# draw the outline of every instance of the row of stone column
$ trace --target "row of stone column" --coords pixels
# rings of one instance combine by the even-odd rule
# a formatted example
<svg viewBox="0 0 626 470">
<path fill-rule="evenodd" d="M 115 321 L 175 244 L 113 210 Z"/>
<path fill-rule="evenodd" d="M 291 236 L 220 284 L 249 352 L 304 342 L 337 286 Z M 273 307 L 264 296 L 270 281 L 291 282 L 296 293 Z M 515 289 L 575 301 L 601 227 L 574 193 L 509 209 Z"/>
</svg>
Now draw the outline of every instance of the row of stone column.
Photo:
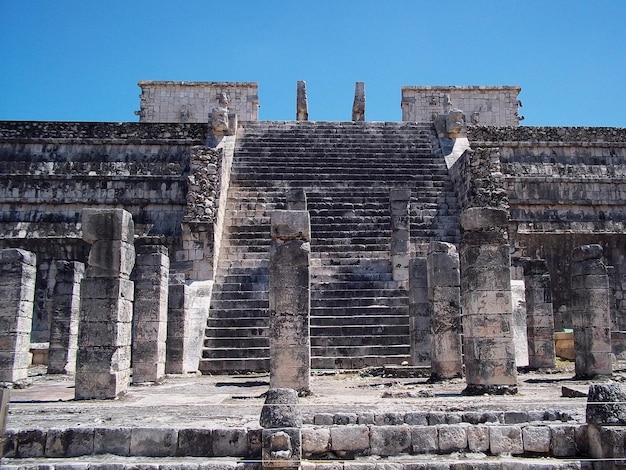
<svg viewBox="0 0 626 470">
<path fill-rule="evenodd" d="M 411 259 L 409 298 L 411 342 L 411 358 L 414 365 L 431 366 L 431 380 L 447 379 L 463 376 L 463 362 L 468 386 L 465 393 L 510 393 L 515 391 L 516 383 L 515 354 L 512 335 L 512 314 L 509 265 L 509 249 L 503 237 L 484 233 L 467 237 L 461 246 L 462 263 L 453 244 L 431 241 L 426 258 Z M 607 270 L 601 260 L 602 250 L 599 245 L 586 245 L 573 251 L 572 298 L 572 318 L 574 329 L 577 376 L 588 377 L 612 374 L 611 355 L 609 285 Z M 529 368 L 555 368 L 554 328 L 550 277 L 545 260 L 526 260 L 524 271 Z"/>
<path fill-rule="evenodd" d="M 352 121 L 359 122 L 365 121 L 365 87 L 364 82 L 355 82 L 355 91 L 352 110 Z M 296 111 L 296 121 L 308 121 L 308 101 L 306 89 L 306 82 L 302 80 L 297 82 Z"/>
<path fill-rule="evenodd" d="M 135 254 L 133 221 L 130 213 L 120 209 L 84 209 L 82 216 L 83 238 L 92 245 L 87 266 L 78 261 L 57 261 L 54 294 L 52 299 L 48 373 L 76 374 L 76 399 L 113 398 L 124 392 L 130 382 L 132 356 L 132 382 L 159 382 L 166 373 L 183 373 L 197 370 L 200 336 L 195 330 L 204 331 L 193 324 L 194 299 L 203 294 L 190 288 L 183 279 L 169 275 L 169 260 L 167 248 L 156 245 L 140 246 Z M 35 255 L 24 250 L 10 249 L 0 251 L 0 320 L 5 334 L 0 341 L 0 382 L 18 382 L 27 379 L 36 267 Z M 204 316 L 195 323 L 207 322 Z"/>
</svg>

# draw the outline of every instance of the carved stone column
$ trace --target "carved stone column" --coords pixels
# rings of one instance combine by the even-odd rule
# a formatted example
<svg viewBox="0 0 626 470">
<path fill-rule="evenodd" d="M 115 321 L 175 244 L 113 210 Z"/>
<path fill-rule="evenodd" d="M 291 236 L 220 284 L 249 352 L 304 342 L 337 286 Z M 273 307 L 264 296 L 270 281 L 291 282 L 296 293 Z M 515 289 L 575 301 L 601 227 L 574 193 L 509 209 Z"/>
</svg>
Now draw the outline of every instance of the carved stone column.
<svg viewBox="0 0 626 470">
<path fill-rule="evenodd" d="M 98 399 L 115 398 L 126 391 L 130 381 L 130 370 L 134 284 L 129 278 L 135 263 L 134 226 L 131 214 L 123 209 L 93 209 L 89 208 L 82 211 L 82 223 L 83 239 L 91 244 L 86 275 L 81 284 L 81 301 L 79 327 L 75 395 L 76 399 Z"/>
<path fill-rule="evenodd" d="M 48 363 L 48 374 L 74 374 L 76 369 L 76 357 L 78 345 L 78 334 L 80 310 L 80 290 L 81 282 L 84 276 L 85 268 L 84 263 L 73 261 L 57 261 L 54 293 L 51 300 L 52 304 Z"/>
<path fill-rule="evenodd" d="M 529 367 L 534 369 L 541 368 L 553 368 L 556 364 L 554 337 L 554 327 L 551 280 L 546 261 L 542 259 L 527 260 L 524 266 L 524 274 L 527 329 L 528 353 Z"/>
<path fill-rule="evenodd" d="M 409 208 L 411 192 L 409 189 L 391 189 L 390 194 L 391 228 L 391 255 L 393 280 L 404 286 L 408 284 L 409 274 L 410 246 L 410 219 Z"/>
<path fill-rule="evenodd" d="M 138 248 L 135 270 L 133 274 L 135 285 L 135 297 L 133 321 L 133 336 L 132 353 L 133 383 L 156 382 L 162 379 L 165 374 L 167 323 L 168 292 L 169 259 L 167 247 L 159 245 L 147 245 Z"/>
<path fill-rule="evenodd" d="M 0 306 L 0 382 L 21 382 L 28 379 L 28 369 L 30 362 L 29 352 L 35 290 L 36 268 L 36 257 L 34 253 L 19 249 L 5 249 L 0 251 L 0 292 L 2 299 Z"/>
<path fill-rule="evenodd" d="M 609 281 L 606 267 L 601 260 L 603 252 L 601 245 L 594 244 L 581 246 L 574 249 L 572 255 L 572 276 L 571 280 L 572 310 L 572 321 L 574 332 L 575 367 L 576 377 L 592 377 L 596 375 L 612 375 L 611 323 L 609 299 Z"/>
<path fill-rule="evenodd" d="M 306 90 L 306 81 L 297 81 L 297 91 L 296 114 L 296 120 L 301 121 L 308 121 L 308 102 Z"/>
<path fill-rule="evenodd" d="M 427 259 L 428 273 L 428 293 L 431 315 L 431 380 L 449 379 L 463 376 L 461 341 L 460 290 L 459 256 L 454 245 L 442 242 L 430 242 Z"/>
<path fill-rule="evenodd" d="M 309 213 L 305 210 L 277 210 L 271 214 L 271 229 L 272 243 L 270 249 L 269 284 L 270 356 L 270 388 L 291 388 L 306 395 L 310 390 L 310 308 L 310 222 Z"/>
<path fill-rule="evenodd" d="M 355 92 L 353 105 L 352 112 L 352 121 L 358 122 L 365 121 L 365 89 L 364 82 L 356 82 L 355 87 Z"/>
<path fill-rule="evenodd" d="M 411 364 L 415 366 L 430 366 L 431 362 L 431 334 L 430 330 L 431 312 L 431 306 L 428 297 L 427 266 L 427 262 L 426 258 L 412 258 L 409 263 L 409 317 L 410 339 L 410 350 Z"/>
<path fill-rule="evenodd" d="M 508 394 L 517 392 L 517 375 L 512 330 L 512 310 L 510 280 L 510 257 L 507 233 L 508 215 L 507 210 L 490 207 L 473 207 L 465 210 L 461 215 L 462 235 L 460 255 L 461 267 L 461 298 L 463 314 L 462 320 L 464 337 L 463 343 L 467 386 L 464 394 Z"/>
</svg>

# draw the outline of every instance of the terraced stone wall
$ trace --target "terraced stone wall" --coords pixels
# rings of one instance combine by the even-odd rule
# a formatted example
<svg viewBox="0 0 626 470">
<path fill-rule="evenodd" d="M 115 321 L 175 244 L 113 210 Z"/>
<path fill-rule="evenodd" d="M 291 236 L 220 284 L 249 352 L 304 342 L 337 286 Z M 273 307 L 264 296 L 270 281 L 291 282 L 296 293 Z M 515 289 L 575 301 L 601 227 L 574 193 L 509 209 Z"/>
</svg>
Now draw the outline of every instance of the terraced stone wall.
<svg viewBox="0 0 626 470">
<path fill-rule="evenodd" d="M 187 203 L 187 175 L 189 171 L 190 146 L 205 144 L 209 124 L 82 123 L 68 122 L 0 122 L 0 248 L 21 248 L 34 252 L 37 257 L 37 282 L 32 341 L 48 341 L 50 297 L 54 290 L 56 260 L 86 261 L 89 247 L 81 238 L 80 214 L 83 207 L 121 207 L 132 213 L 139 244 L 153 243 L 166 245 L 173 254 L 180 248 L 181 226 Z"/>
<path fill-rule="evenodd" d="M 626 247 L 626 128 L 512 127 L 469 127 L 468 137 L 473 148 L 486 147 L 499 147 L 501 170 L 510 205 L 510 236 L 514 278 L 521 279 L 522 271 L 519 259 L 523 257 L 542 258 L 547 260 L 553 284 L 553 299 L 556 331 L 571 327 L 570 280 L 572 250 L 579 245 L 598 243 L 603 246 L 605 263 L 613 267 L 614 302 L 612 308 L 614 329 L 626 330 L 626 260 L 624 255 Z"/>
</svg>

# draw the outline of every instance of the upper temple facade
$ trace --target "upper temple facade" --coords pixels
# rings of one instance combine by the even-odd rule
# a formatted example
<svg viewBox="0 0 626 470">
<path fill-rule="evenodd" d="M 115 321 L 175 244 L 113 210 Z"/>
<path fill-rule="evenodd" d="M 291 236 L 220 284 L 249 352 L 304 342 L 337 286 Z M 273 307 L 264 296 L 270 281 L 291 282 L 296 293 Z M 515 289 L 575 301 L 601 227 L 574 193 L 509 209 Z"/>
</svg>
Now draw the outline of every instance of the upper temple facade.
<svg viewBox="0 0 626 470">
<path fill-rule="evenodd" d="M 550 333 L 572 328 L 572 251 L 582 244 L 600 244 L 611 282 L 610 315 L 614 340 L 626 325 L 626 128 L 522 127 L 518 86 L 405 86 L 400 93 L 401 122 L 368 122 L 364 83 L 356 83 L 351 122 L 309 122 L 305 82 L 294 88 L 294 121 L 259 121 L 259 90 L 256 82 L 188 82 L 140 81 L 139 122 L 113 123 L 0 121 L 0 249 L 18 248 L 34 253 L 36 273 L 31 342 L 47 344 L 54 340 L 55 287 L 61 277 L 57 261 L 89 263 L 91 245 L 83 239 L 84 209 L 123 209 L 131 215 L 135 250 L 145 246 L 169 257 L 169 286 L 182 292 L 175 309 L 183 335 L 167 354 L 181 360 L 182 370 L 207 372 L 268 370 L 268 339 L 270 216 L 274 211 L 287 209 L 294 190 L 304 195 L 306 209 L 310 215 L 311 285 L 310 307 L 311 359 L 313 368 L 353 368 L 401 363 L 423 364 L 429 361 L 418 352 L 425 333 L 417 330 L 409 292 L 414 260 L 427 258 L 430 242 L 443 242 L 459 247 L 476 231 L 483 235 L 496 227 L 509 257 L 500 299 L 510 300 L 510 282 L 523 282 L 526 259 L 545 260 L 552 282 L 550 297 L 554 318 Z"/>
</svg>

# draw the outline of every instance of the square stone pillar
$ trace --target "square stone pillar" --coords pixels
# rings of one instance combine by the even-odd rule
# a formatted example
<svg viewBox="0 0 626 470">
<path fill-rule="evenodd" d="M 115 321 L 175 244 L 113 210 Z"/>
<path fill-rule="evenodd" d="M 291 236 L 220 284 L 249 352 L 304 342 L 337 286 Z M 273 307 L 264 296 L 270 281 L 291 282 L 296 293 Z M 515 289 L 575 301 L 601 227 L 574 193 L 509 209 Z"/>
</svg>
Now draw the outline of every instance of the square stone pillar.
<svg viewBox="0 0 626 470">
<path fill-rule="evenodd" d="M 465 210 L 461 215 L 462 236 L 460 254 L 462 321 L 464 338 L 463 345 L 467 386 L 463 393 L 468 394 L 508 394 L 517 392 L 517 375 L 514 346 L 512 334 L 512 311 L 510 269 L 510 256 L 507 232 L 508 214 L 504 209 L 485 207 L 476 207 Z"/>
<path fill-rule="evenodd" d="M 429 367 L 431 363 L 431 334 L 430 329 L 431 307 L 428 296 L 427 262 L 426 258 L 412 258 L 409 264 L 409 318 L 410 340 L 410 349 L 411 365 Z"/>
<path fill-rule="evenodd" d="M 556 361 L 554 335 L 554 327 L 551 280 L 546 261 L 542 259 L 527 260 L 524 266 L 524 277 L 525 291 L 528 355 L 528 366 L 533 369 L 544 368 L 552 368 L 556 366 Z"/>
<path fill-rule="evenodd" d="M 167 325 L 169 259 L 167 247 L 159 245 L 147 245 L 138 248 L 135 268 L 133 275 L 135 286 L 135 296 L 133 320 L 132 363 L 132 383 L 153 382 L 158 382 L 165 376 Z"/>
<path fill-rule="evenodd" d="M 270 356 L 270 388 L 291 388 L 302 394 L 310 393 L 310 366 L 311 362 L 310 329 L 310 222 L 308 210 L 277 210 L 271 214 L 271 229 L 272 243 L 270 249 L 269 282 Z"/>
<path fill-rule="evenodd" d="M 84 209 L 82 213 L 82 223 L 83 239 L 92 244 L 89 256 L 86 275 L 81 284 L 81 301 L 79 324 L 75 395 L 75 399 L 100 399 L 115 398 L 127 390 L 130 380 L 130 371 L 134 285 L 129 278 L 135 263 L 134 226 L 131 214 L 123 209 Z"/>
<path fill-rule="evenodd" d="M 80 290 L 81 282 L 84 276 L 85 268 L 84 263 L 73 261 L 56 261 L 56 272 L 54 289 L 52 299 L 49 352 L 48 361 L 48 374 L 74 374 L 76 369 L 76 359 L 78 344 L 78 335 L 80 308 Z"/>
<path fill-rule="evenodd" d="M 409 276 L 410 244 L 410 201 L 411 193 L 409 189 L 391 189 L 390 194 L 391 228 L 391 255 L 393 280 L 407 287 Z"/>
<path fill-rule="evenodd" d="M 587 378 L 599 375 L 612 375 L 611 320 L 609 298 L 609 281 L 606 267 L 601 260 L 603 252 L 601 245 L 594 244 L 581 246 L 574 249 L 572 255 L 571 287 L 572 309 L 572 322 L 574 331 L 575 371 L 577 377 Z"/>
<path fill-rule="evenodd" d="M 36 270 L 36 257 L 34 253 L 19 249 L 5 249 L 0 251 L 0 382 L 16 383 L 28 380 L 29 353 L 35 290 Z"/>
<path fill-rule="evenodd" d="M 431 380 L 449 379 L 463 376 L 461 340 L 460 287 L 459 257 L 456 248 L 453 244 L 442 242 L 430 242 L 427 258 L 428 298 L 430 303 L 431 319 L 430 323 L 431 331 Z"/>
<path fill-rule="evenodd" d="M 169 275 L 167 326 L 166 357 L 165 371 L 169 374 L 184 374 L 198 371 L 200 357 L 202 353 L 203 342 L 209 311 L 209 306 L 213 284 L 212 281 L 185 281 L 184 274 Z"/>
</svg>

